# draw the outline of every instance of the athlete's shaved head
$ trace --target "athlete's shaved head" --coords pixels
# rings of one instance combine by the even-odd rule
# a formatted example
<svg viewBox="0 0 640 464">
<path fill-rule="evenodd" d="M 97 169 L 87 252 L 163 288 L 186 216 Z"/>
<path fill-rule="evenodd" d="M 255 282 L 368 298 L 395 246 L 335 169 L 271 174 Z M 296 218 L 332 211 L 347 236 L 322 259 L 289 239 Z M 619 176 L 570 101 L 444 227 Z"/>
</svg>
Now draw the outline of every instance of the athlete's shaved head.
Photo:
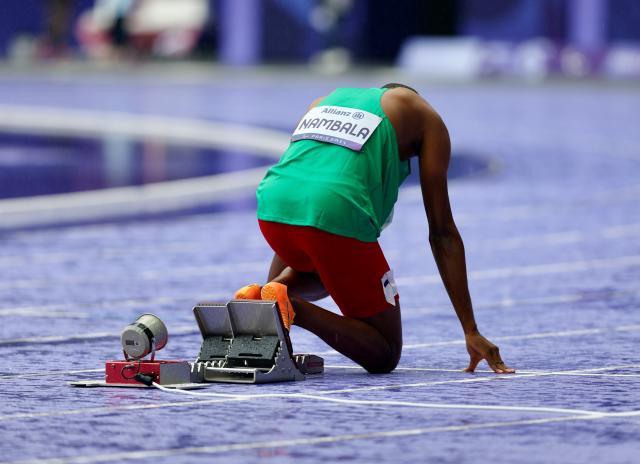
<svg viewBox="0 0 640 464">
<path fill-rule="evenodd" d="M 414 92 L 419 95 L 419 93 L 414 89 L 413 88 L 403 84 L 399 83 L 388 83 L 384 85 L 383 84 L 382 88 L 390 89 L 397 88 L 405 88 L 410 90 Z"/>
</svg>

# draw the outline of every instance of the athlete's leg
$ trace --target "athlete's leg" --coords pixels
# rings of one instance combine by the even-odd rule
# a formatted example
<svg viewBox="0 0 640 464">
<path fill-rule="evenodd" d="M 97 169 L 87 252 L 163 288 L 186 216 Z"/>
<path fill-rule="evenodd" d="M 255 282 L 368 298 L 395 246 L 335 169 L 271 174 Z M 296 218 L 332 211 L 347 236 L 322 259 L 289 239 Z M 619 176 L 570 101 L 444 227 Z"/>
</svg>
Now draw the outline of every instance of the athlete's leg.
<svg viewBox="0 0 640 464">
<path fill-rule="evenodd" d="M 371 373 L 387 373 L 392 371 L 397 365 L 400 358 L 402 346 L 402 336 L 400 310 L 399 306 L 391 306 L 387 309 L 370 317 L 361 319 L 342 316 L 326 310 L 316 305 L 296 297 L 290 298 L 295 311 L 295 324 L 315 334 L 337 351 L 351 359 Z"/>
<path fill-rule="evenodd" d="M 276 282 L 286 281 L 288 286 L 288 293 L 292 295 L 297 296 L 309 301 L 317 301 L 330 295 L 316 273 L 296 271 L 292 267 L 288 266 L 276 254 L 274 256 L 266 282 L 278 281 Z M 243 287 L 235 292 L 234 299 L 260 299 L 260 293 L 261 285 L 254 283 Z M 276 280 L 279 276 L 280 280 Z"/>
<path fill-rule="evenodd" d="M 289 294 L 293 296 L 300 297 L 308 301 L 315 301 L 326 297 L 330 295 L 315 272 L 305 272 L 297 271 L 287 265 L 276 253 L 271 264 L 267 282 L 276 281 L 287 285 Z"/>
<path fill-rule="evenodd" d="M 270 266 L 267 283 L 276 278 L 279 275 L 289 266 L 275 253 Z"/>
<path fill-rule="evenodd" d="M 277 253 L 272 262 L 268 280 L 288 286 L 286 292 L 295 312 L 294 324 L 311 331 L 336 350 L 358 363 L 370 372 L 381 373 L 393 371 L 400 357 L 402 345 L 401 318 L 398 298 L 385 297 L 384 277 L 389 269 L 388 265 L 377 243 L 365 243 L 306 227 L 287 226 L 282 224 L 261 222 L 260 227 L 268 242 Z M 318 296 L 318 289 L 322 289 L 322 296 L 329 292 L 345 316 L 328 311 L 310 302 L 311 296 Z M 295 269 L 284 263 L 292 264 Z"/>
</svg>

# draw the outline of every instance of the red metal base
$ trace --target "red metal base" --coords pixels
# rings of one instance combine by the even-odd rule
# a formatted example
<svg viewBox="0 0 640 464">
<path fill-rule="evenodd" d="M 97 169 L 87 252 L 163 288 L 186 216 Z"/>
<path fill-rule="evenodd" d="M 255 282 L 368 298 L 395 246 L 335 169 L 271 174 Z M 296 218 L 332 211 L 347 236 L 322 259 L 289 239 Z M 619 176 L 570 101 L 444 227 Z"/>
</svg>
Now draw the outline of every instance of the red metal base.
<svg viewBox="0 0 640 464">
<path fill-rule="evenodd" d="M 169 384 L 190 383 L 190 364 L 185 361 L 130 361 L 118 360 L 116 361 L 107 361 L 105 366 L 106 384 L 139 384 L 134 378 L 137 373 L 153 376 L 156 383 L 163 385 Z"/>
</svg>

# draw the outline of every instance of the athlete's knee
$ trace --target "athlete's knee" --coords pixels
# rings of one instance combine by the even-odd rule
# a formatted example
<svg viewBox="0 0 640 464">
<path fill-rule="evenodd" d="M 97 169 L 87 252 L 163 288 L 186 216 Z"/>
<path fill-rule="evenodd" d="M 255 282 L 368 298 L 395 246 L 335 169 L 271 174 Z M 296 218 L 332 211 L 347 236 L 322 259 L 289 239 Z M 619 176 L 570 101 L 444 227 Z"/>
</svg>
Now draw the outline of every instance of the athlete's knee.
<svg viewBox="0 0 640 464">
<path fill-rule="evenodd" d="M 371 374 L 384 374 L 391 373 L 396 368 L 399 361 L 399 357 L 395 359 L 391 357 L 387 359 L 379 360 L 375 364 L 362 366 Z"/>
<path fill-rule="evenodd" d="M 392 341 L 387 343 L 387 346 L 381 351 L 381 355 L 375 360 L 363 366 L 370 374 L 384 374 L 392 372 L 397 366 L 401 357 L 402 345 L 402 341 Z"/>
<path fill-rule="evenodd" d="M 398 365 L 401 355 L 403 342 L 399 303 L 377 314 L 363 320 L 377 330 L 380 335 L 377 345 L 376 359 L 371 359 L 363 366 L 369 373 L 388 373 L 394 370 Z"/>
</svg>

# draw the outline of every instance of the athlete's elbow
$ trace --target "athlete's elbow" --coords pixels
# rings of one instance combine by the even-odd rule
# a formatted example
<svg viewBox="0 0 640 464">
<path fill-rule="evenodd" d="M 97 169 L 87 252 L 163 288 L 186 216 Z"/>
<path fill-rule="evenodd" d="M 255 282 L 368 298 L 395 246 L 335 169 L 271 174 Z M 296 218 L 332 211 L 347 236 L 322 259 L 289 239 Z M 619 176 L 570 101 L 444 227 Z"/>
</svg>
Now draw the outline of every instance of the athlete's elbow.
<svg viewBox="0 0 640 464">
<path fill-rule="evenodd" d="M 429 242 L 432 248 L 449 247 L 453 243 L 457 242 L 462 243 L 462 240 L 459 233 L 455 227 L 452 227 L 430 232 L 429 237 Z"/>
</svg>

